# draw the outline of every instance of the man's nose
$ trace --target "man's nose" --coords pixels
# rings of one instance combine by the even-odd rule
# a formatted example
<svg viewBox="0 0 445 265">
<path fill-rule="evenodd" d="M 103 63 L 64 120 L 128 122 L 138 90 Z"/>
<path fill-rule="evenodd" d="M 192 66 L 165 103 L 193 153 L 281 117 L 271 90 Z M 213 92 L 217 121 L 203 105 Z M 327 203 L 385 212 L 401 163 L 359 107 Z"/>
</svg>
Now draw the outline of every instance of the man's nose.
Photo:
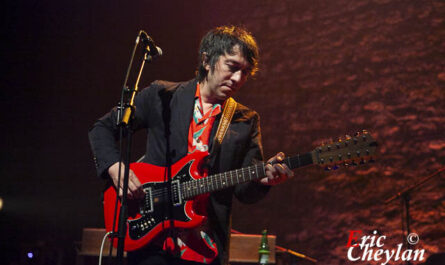
<svg viewBox="0 0 445 265">
<path fill-rule="evenodd" d="M 240 82 L 242 78 L 242 74 L 243 75 L 241 70 L 237 70 L 239 71 L 234 72 L 231 77 L 231 80 L 235 82 Z"/>
</svg>

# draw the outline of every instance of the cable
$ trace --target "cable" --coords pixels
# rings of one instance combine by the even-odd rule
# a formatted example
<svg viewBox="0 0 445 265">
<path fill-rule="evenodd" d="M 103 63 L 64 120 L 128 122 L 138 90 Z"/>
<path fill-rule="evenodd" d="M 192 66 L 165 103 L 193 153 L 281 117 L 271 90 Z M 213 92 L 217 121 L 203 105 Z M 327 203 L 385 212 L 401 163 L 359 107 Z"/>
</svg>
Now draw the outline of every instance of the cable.
<svg viewBox="0 0 445 265">
<path fill-rule="evenodd" d="M 98 265 L 101 265 L 102 264 L 102 260 L 103 250 L 106 238 L 111 234 L 114 232 L 109 231 L 111 232 L 108 232 L 104 235 L 101 245 L 99 257 Z"/>
</svg>

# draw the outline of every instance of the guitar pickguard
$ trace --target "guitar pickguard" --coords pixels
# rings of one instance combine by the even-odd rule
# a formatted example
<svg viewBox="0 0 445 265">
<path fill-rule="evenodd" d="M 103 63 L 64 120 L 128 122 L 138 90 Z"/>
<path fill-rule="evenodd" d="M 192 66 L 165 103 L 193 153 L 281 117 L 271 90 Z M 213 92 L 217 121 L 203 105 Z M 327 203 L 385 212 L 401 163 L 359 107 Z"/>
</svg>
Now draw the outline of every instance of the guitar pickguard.
<svg viewBox="0 0 445 265">
<path fill-rule="evenodd" d="M 189 202 L 182 199 L 182 192 L 180 187 L 182 183 L 191 179 L 190 168 L 194 160 L 191 160 L 182 167 L 173 177 L 171 183 L 165 182 L 148 182 L 141 184 L 146 194 L 143 200 L 138 203 L 139 209 L 138 215 L 133 218 L 128 220 L 128 232 L 131 239 L 136 240 L 143 237 L 157 226 L 161 226 L 161 231 L 166 229 L 165 225 L 171 220 L 186 222 L 190 221 L 191 217 L 187 213 L 185 209 L 185 205 L 193 202 Z M 171 223 L 168 227 L 174 227 Z"/>
</svg>

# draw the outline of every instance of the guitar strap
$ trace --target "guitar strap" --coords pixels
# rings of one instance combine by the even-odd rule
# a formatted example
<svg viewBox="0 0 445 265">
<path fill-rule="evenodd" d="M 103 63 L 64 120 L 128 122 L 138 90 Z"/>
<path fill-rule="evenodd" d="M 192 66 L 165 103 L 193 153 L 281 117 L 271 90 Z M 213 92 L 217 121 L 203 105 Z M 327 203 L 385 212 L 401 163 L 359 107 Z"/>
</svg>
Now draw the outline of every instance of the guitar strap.
<svg viewBox="0 0 445 265">
<path fill-rule="evenodd" d="M 227 99 L 225 107 L 216 133 L 215 139 L 218 143 L 220 146 L 226 133 L 235 111 L 237 104 L 237 102 L 231 97 Z"/>
<path fill-rule="evenodd" d="M 237 103 L 234 99 L 230 97 L 226 101 L 220 121 L 214 138 L 212 144 L 207 161 L 207 166 L 214 165 L 217 157 L 220 150 L 223 139 L 227 131 L 233 116 L 236 109 Z"/>
</svg>

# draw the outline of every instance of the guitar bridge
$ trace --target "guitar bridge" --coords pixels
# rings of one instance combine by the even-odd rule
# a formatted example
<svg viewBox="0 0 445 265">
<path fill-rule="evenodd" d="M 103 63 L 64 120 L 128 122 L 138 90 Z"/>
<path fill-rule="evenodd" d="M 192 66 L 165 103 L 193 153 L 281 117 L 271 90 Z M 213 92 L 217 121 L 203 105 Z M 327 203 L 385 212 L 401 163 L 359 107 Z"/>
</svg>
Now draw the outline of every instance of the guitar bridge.
<svg viewBox="0 0 445 265">
<path fill-rule="evenodd" d="M 171 186 L 172 198 L 172 202 L 174 206 L 177 206 L 182 205 L 182 195 L 180 187 L 180 181 L 178 180 L 173 180 Z"/>
</svg>

